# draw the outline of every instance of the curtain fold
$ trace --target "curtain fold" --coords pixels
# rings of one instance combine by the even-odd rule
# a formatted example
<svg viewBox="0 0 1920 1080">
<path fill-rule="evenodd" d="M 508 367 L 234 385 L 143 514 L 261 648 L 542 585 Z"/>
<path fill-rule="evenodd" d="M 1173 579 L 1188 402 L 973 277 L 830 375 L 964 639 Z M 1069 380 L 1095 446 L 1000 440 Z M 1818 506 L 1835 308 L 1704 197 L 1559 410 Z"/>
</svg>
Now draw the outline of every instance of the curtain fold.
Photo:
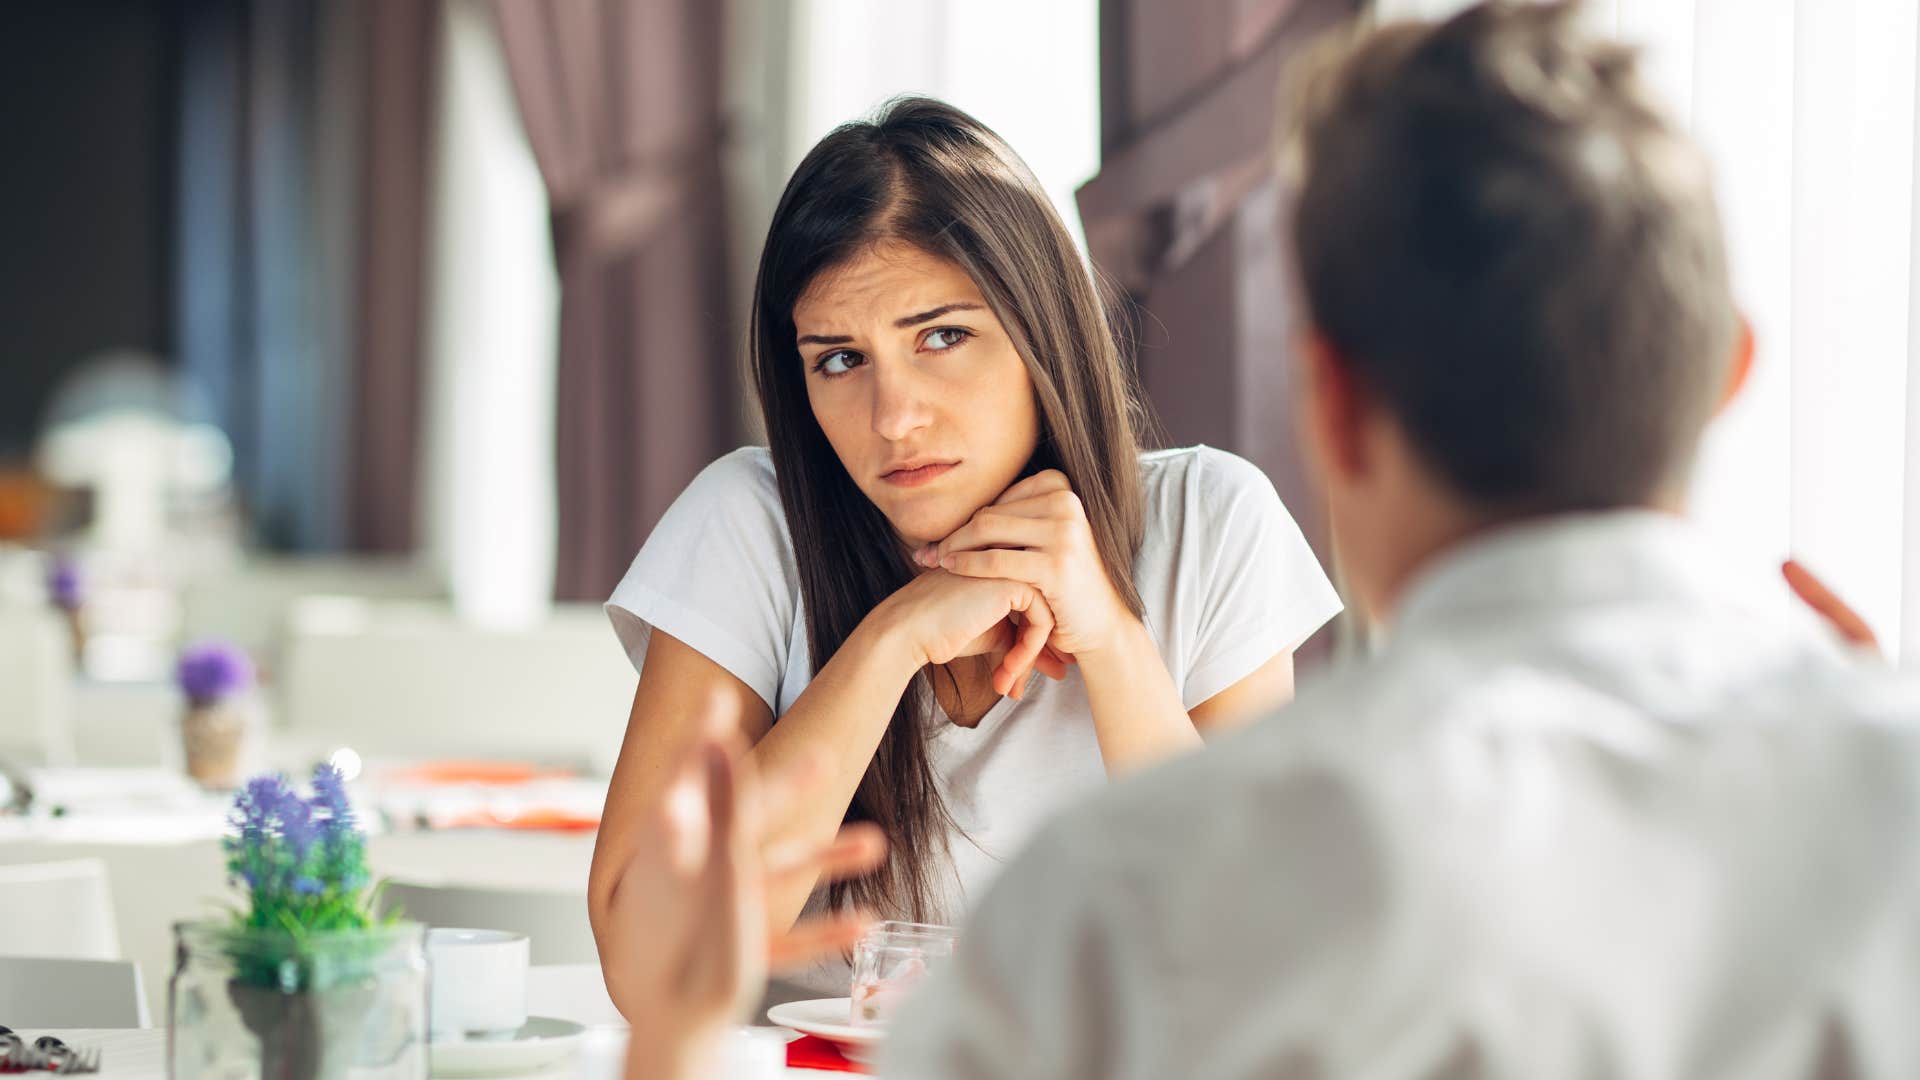
<svg viewBox="0 0 1920 1080">
<path fill-rule="evenodd" d="M 435 47 L 441 8 L 435 0 L 356 0 L 355 44 L 363 60 L 356 136 L 361 145 L 353 339 L 353 437 L 349 460 L 348 542 L 352 550 L 411 554 L 422 541 L 419 517 L 422 446 L 422 410 L 430 156 L 437 75 Z"/>
<path fill-rule="evenodd" d="M 190 0 L 182 5 L 176 352 L 235 447 L 235 483 L 258 540 L 279 551 L 411 551 L 416 542 L 413 508 L 417 483 L 423 175 L 434 0 Z"/>
<path fill-rule="evenodd" d="M 494 10 L 526 131 L 549 192 L 555 259 L 561 283 L 556 446 L 559 525 L 555 593 L 562 601 L 603 599 L 668 505 L 702 467 L 735 444 L 733 392 L 738 383 L 727 289 L 728 224 L 721 167 L 724 132 L 721 107 L 722 8 L 703 0 L 495 0 Z"/>
<path fill-rule="evenodd" d="M 1361 0 L 1204 0 L 1175 6 L 1140 0 L 1101 0 L 1103 161 L 1100 173 L 1079 189 L 1079 203 L 1090 252 L 1097 266 L 1126 292 L 1132 318 L 1119 328 L 1134 338 L 1141 384 L 1170 444 L 1206 442 L 1240 454 L 1265 469 L 1324 564 L 1332 565 L 1327 521 L 1294 450 L 1286 347 L 1298 317 L 1288 300 L 1283 203 L 1271 160 L 1281 82 L 1290 64 L 1316 36 L 1358 13 Z M 1322 657 L 1329 645 L 1324 634 L 1306 650 L 1306 661 Z"/>
</svg>

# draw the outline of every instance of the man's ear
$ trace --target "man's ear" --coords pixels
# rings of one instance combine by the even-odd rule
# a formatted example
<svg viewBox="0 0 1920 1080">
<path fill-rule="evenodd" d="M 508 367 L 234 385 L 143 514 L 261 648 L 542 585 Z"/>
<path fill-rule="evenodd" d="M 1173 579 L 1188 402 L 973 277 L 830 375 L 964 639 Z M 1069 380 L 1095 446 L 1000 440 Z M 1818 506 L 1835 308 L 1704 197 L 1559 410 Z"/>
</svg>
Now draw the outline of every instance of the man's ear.
<svg viewBox="0 0 1920 1080">
<path fill-rule="evenodd" d="M 1738 319 L 1737 332 L 1731 357 L 1716 413 L 1725 412 L 1741 394 L 1748 383 L 1753 367 L 1756 341 L 1751 322 L 1742 314 Z"/>
<path fill-rule="evenodd" d="M 1306 430 L 1311 451 L 1328 482 L 1349 481 L 1364 476 L 1369 466 L 1366 427 L 1373 403 L 1365 385 L 1338 349 L 1317 330 L 1310 330 L 1299 339 L 1306 409 Z"/>
</svg>

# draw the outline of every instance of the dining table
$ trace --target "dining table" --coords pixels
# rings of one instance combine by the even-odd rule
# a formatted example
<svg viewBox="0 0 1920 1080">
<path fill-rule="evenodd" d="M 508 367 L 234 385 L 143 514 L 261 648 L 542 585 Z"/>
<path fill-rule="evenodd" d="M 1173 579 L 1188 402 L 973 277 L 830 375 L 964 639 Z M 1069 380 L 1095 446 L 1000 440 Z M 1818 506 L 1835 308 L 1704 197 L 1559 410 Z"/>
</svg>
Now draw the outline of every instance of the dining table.
<svg viewBox="0 0 1920 1080">
<path fill-rule="evenodd" d="M 71 1046 L 97 1048 L 101 1055 L 101 1071 L 91 1075 L 100 1080 L 155 1080 L 166 1077 L 167 1033 L 163 1028 L 139 1029 L 64 1029 L 28 1032 L 30 1036 L 55 1035 Z M 622 1076 L 627 1038 L 625 1029 L 609 1025 L 593 1025 L 583 1032 L 580 1049 L 567 1059 L 534 1072 L 492 1074 L 500 1080 L 619 1080 Z M 847 1073 L 785 1067 L 773 1074 L 783 1078 L 812 1077 L 847 1077 Z M 795 1034 L 784 1029 L 767 1029 L 790 1039 Z M 732 1077 L 718 1077 L 714 1080 L 736 1080 Z M 737 1080 L 761 1080 L 742 1076 Z"/>
</svg>

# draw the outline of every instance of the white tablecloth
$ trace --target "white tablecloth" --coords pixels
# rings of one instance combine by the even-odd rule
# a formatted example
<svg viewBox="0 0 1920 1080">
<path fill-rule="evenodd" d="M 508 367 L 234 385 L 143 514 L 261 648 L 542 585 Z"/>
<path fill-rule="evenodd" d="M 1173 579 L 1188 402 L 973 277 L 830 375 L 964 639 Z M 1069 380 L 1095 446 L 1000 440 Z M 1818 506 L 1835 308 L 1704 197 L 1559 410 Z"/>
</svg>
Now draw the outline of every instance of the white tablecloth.
<svg viewBox="0 0 1920 1080">
<path fill-rule="evenodd" d="M 30 1038 L 53 1033 L 70 1044 L 100 1047 L 103 1057 L 99 1080 L 155 1080 L 166 1075 L 166 1030 L 158 1029 L 82 1029 L 26 1033 Z M 618 1080 L 625 1053 L 626 1032 L 612 1027 L 589 1028 L 581 1051 L 571 1059 L 541 1072 L 514 1074 L 510 1080 Z M 783 1070 L 784 1077 L 846 1077 L 852 1074 L 788 1068 Z"/>
<path fill-rule="evenodd" d="M 177 921 L 210 917 L 231 899 L 219 840 L 229 799 L 202 794 L 177 774 L 137 769 L 59 769 L 34 772 L 46 801 L 69 808 L 63 816 L 0 817 L 0 865 L 98 857 L 106 862 L 123 957 L 139 963 L 150 1009 L 155 1018 L 165 1015 L 165 986 L 172 967 L 172 925 Z M 368 841 L 369 864 L 375 876 L 475 887 L 549 889 L 577 892 L 584 911 L 586 883 L 594 839 L 593 833 L 457 829 L 376 833 Z"/>
</svg>

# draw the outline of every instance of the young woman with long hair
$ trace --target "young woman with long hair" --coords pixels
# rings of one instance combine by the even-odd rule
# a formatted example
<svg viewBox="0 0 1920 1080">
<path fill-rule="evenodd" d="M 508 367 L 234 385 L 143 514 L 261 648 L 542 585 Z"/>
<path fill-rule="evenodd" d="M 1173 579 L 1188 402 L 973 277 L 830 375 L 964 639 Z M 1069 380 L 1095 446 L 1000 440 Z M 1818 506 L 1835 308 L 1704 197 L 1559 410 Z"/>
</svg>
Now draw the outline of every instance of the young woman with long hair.
<svg viewBox="0 0 1920 1080">
<path fill-rule="evenodd" d="M 782 931 L 809 905 L 927 921 L 952 920 L 1047 813 L 1113 775 L 1163 759 L 1291 698 L 1293 649 L 1339 609 L 1339 601 L 1264 474 L 1238 457 L 1204 447 L 1141 453 L 1139 407 L 1090 271 L 1030 171 L 992 131 L 950 105 L 910 97 L 826 136 L 799 165 L 777 206 L 761 258 L 753 303 L 750 353 L 770 446 L 736 451 L 706 469 L 665 515 L 607 605 L 640 678 L 595 854 L 589 904 L 614 1000 L 625 951 L 645 947 L 607 916 L 632 845 L 630 824 L 716 699 L 769 772 L 810 758 L 812 799 L 765 831 L 767 850 L 818 848 L 849 820 L 874 823 L 890 851 L 878 873 L 818 889 L 808 880 L 771 885 L 767 917 Z M 808 981 L 844 993 L 844 965 Z"/>
</svg>

